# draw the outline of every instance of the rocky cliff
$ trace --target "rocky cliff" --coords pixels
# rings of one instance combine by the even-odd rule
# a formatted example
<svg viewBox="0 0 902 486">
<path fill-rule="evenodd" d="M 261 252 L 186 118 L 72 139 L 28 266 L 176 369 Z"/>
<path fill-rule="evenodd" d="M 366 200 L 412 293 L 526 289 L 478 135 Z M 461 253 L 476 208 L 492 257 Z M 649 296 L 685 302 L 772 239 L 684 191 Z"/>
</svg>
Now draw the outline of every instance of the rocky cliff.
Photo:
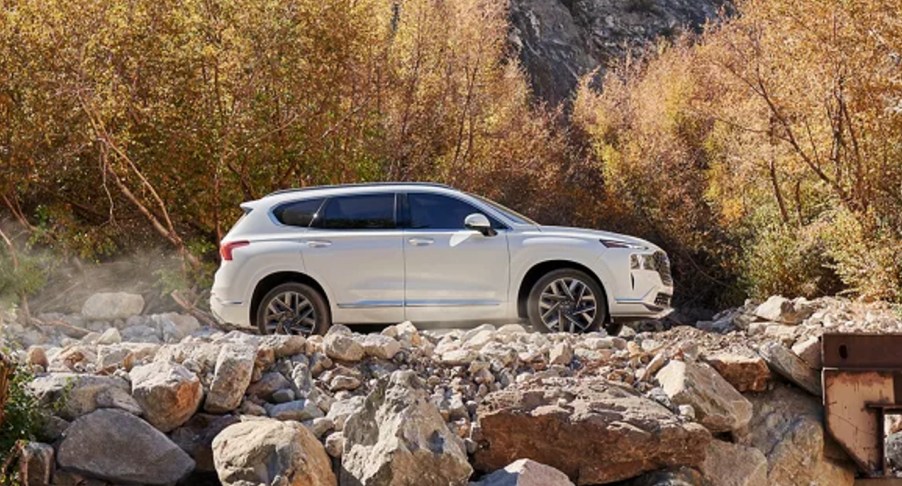
<svg viewBox="0 0 902 486">
<path fill-rule="evenodd" d="M 723 0 L 513 0 L 510 9 L 511 31 L 511 43 L 517 51 L 538 98 L 553 104 L 568 100 L 580 77 L 597 68 L 604 68 L 631 51 L 637 51 L 659 37 L 671 37 L 687 30 L 697 31 L 708 21 L 716 20 L 727 3 Z"/>
</svg>

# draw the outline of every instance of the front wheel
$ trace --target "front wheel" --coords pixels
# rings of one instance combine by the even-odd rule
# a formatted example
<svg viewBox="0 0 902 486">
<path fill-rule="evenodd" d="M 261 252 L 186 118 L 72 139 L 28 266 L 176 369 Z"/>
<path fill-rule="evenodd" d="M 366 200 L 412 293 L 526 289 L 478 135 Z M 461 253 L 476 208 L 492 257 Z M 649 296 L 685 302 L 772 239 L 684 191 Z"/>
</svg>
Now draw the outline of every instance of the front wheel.
<svg viewBox="0 0 902 486">
<path fill-rule="evenodd" d="M 330 325 L 331 319 L 329 308 L 324 298 L 316 289 L 304 284 L 292 282 L 278 285 L 267 293 L 263 298 L 257 311 L 256 321 L 260 334 L 294 334 L 308 336 L 314 334 L 324 334 Z"/>
<path fill-rule="evenodd" d="M 529 295 L 527 305 L 527 314 L 530 322 L 534 328 L 542 332 L 558 332 L 585 333 L 597 330 L 603 322 L 607 311 L 604 293 L 600 285 L 592 278 L 584 272 L 572 269 L 560 269 L 548 273 L 538 280 L 533 286 Z"/>
</svg>

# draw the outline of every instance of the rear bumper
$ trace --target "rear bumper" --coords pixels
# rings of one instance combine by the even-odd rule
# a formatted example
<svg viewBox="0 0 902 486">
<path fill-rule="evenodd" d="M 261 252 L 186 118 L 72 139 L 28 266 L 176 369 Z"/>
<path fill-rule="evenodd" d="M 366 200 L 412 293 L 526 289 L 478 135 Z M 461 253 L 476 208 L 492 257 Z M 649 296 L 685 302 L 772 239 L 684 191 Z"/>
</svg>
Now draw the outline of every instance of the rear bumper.
<svg viewBox="0 0 902 486">
<path fill-rule="evenodd" d="M 247 327 L 251 326 L 249 315 L 249 306 L 247 302 L 233 301 L 227 301 L 220 298 L 214 291 L 211 295 L 210 302 L 211 311 L 214 317 L 221 323 Z"/>
</svg>

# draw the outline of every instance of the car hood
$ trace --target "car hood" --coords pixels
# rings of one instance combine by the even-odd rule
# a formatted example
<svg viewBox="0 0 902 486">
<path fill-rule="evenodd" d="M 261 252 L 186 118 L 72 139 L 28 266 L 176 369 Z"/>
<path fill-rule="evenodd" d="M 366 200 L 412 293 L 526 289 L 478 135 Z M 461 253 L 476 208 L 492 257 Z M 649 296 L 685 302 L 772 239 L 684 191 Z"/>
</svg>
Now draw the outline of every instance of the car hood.
<svg viewBox="0 0 902 486">
<path fill-rule="evenodd" d="M 593 239 L 603 239 L 620 241 L 625 243 L 636 244 L 644 246 L 651 250 L 661 250 L 658 246 L 640 238 L 630 236 L 607 231 L 579 228 L 540 225 L 538 228 L 542 233 L 569 237 Z"/>
</svg>

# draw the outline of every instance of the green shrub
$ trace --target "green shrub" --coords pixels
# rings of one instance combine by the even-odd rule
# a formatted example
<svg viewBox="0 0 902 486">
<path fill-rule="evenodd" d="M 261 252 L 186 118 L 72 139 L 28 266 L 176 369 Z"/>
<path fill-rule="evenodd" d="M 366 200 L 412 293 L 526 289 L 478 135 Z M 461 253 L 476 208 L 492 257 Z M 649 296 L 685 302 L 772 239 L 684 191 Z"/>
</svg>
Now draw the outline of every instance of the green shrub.
<svg viewBox="0 0 902 486">
<path fill-rule="evenodd" d="M 11 455 L 18 453 L 18 445 L 30 441 L 38 440 L 49 416 L 50 410 L 40 404 L 37 398 L 28 390 L 27 385 L 34 377 L 25 367 L 19 366 L 13 372 L 9 381 L 4 412 L 3 422 L 0 426 L 0 464 L 8 465 L 13 462 Z M 18 484 L 15 475 L 9 471 L 2 471 L 1 484 Z"/>
</svg>

